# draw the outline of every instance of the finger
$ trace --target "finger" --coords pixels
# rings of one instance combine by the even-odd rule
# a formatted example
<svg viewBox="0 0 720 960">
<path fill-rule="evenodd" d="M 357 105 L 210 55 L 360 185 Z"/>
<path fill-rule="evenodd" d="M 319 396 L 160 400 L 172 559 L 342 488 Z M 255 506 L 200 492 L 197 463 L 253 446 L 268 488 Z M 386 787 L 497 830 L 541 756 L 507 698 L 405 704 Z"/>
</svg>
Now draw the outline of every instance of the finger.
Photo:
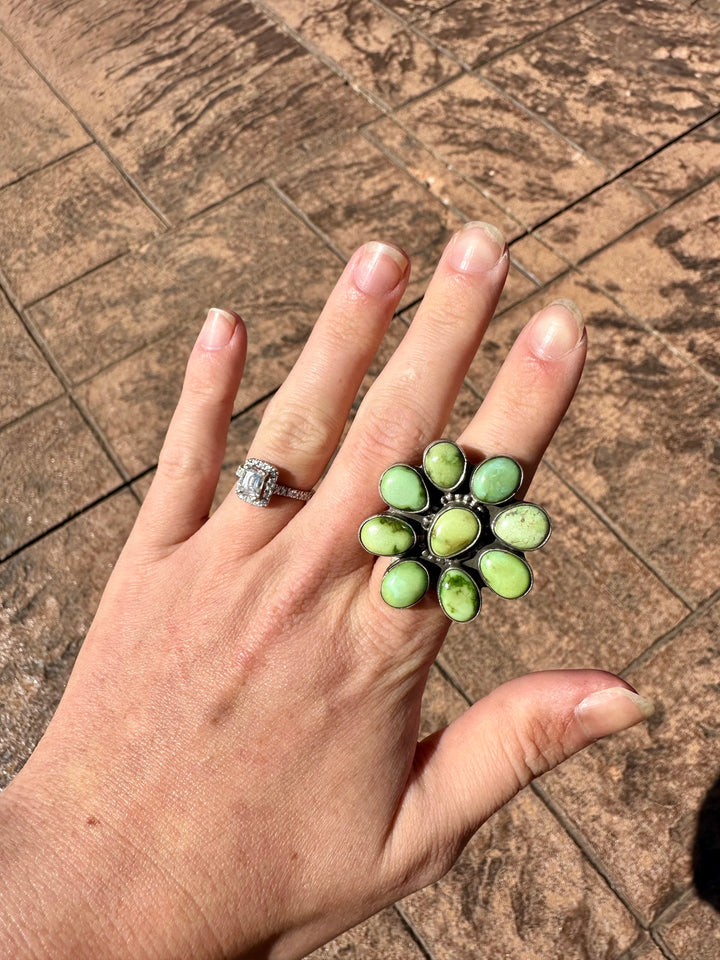
<svg viewBox="0 0 720 960">
<path fill-rule="evenodd" d="M 575 304 L 567 300 L 559 300 L 547 306 L 532 318 L 518 336 L 477 413 L 458 440 L 475 462 L 494 454 L 509 454 L 522 464 L 524 474 L 522 492 L 527 488 L 547 447 L 571 402 L 581 376 L 587 349 L 587 338 L 581 313 Z"/>
<path fill-rule="evenodd" d="M 171 548 L 192 536 L 208 517 L 221 470 L 232 409 L 242 374 L 246 352 L 246 333 L 243 321 L 235 314 L 214 308 L 209 312 L 188 361 L 181 396 L 173 416 L 160 454 L 156 473 L 141 510 L 136 529 L 148 545 L 161 549 Z"/>
<path fill-rule="evenodd" d="M 414 768 L 397 824 L 396 842 L 399 849 L 418 851 L 418 839 L 426 825 L 432 825 L 433 835 L 424 839 L 434 849 L 444 851 L 451 861 L 440 865 L 438 876 L 449 867 L 473 832 L 524 786 L 596 740 L 631 727 L 652 715 L 655 707 L 621 679 L 599 670 L 547 671 L 526 676 L 506 683 L 468 709 L 462 716 L 418 745 Z"/>
<path fill-rule="evenodd" d="M 465 375 L 496 306 L 508 269 L 507 247 L 501 233 L 488 224 L 470 223 L 455 235 L 446 248 L 408 333 L 366 396 L 352 426 L 324 482 L 322 503 L 312 504 L 304 516 L 311 524 L 318 509 L 323 511 L 325 535 L 343 541 L 377 505 L 377 481 L 385 468 L 396 462 L 416 463 L 425 446 L 443 431 Z"/>
<path fill-rule="evenodd" d="M 361 247 L 351 258 L 330 297 L 293 369 L 268 406 L 248 456 L 275 464 L 280 470 L 279 483 L 302 490 L 310 489 L 316 484 L 336 449 L 357 391 L 406 287 L 410 261 L 401 249 L 384 243 L 370 242 Z M 268 542 L 300 508 L 299 501 L 275 496 L 266 510 L 243 502 L 232 494 L 218 511 L 218 522 L 233 522 L 236 548 Z"/>
</svg>

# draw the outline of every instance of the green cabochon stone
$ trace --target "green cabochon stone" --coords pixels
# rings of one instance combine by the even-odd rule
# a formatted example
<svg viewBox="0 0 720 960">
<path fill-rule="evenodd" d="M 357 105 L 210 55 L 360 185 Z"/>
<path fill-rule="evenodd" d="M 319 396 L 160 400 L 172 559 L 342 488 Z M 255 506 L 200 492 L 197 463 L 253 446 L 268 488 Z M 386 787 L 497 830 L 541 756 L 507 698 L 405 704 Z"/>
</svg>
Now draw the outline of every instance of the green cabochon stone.
<svg viewBox="0 0 720 960">
<path fill-rule="evenodd" d="M 454 443 L 450 441 L 438 441 L 430 446 L 425 453 L 423 460 L 423 467 L 431 482 L 441 489 L 449 490 L 456 486 L 463 474 L 465 467 L 465 458 L 461 449 Z"/>
<path fill-rule="evenodd" d="M 544 543 L 550 532 L 550 521 L 545 511 L 537 505 L 528 503 L 520 503 L 507 508 L 497 515 L 493 524 L 494 535 L 513 548 L 523 551 L 527 551 L 535 549 Z"/>
<path fill-rule="evenodd" d="M 381 588 L 381 594 L 386 603 L 395 608 L 403 608 L 408 607 L 419 601 L 426 593 L 429 583 L 429 573 L 423 565 L 413 560 L 405 560 L 398 563 L 389 568 L 383 577 Z"/>
<path fill-rule="evenodd" d="M 437 516 L 430 529 L 429 536 L 429 543 L 430 549 L 436 556 L 445 558 L 459 554 L 468 548 L 477 538 L 480 528 L 478 517 L 470 509 L 463 507 L 453 507 L 442 512 Z"/>
<path fill-rule="evenodd" d="M 517 598 L 523 596 L 529 589 L 531 585 L 531 573 L 528 564 L 521 558 L 513 554 L 499 550 L 488 550 L 480 559 L 480 571 L 486 583 L 495 593 L 505 598 Z"/>
<path fill-rule="evenodd" d="M 411 526 L 402 519 L 389 515 L 379 515 L 367 519 L 360 528 L 360 539 L 363 546 L 371 553 L 382 556 L 394 556 L 404 553 L 414 545 L 415 535 Z"/>
<path fill-rule="evenodd" d="M 380 493 L 384 501 L 390 506 L 400 510 L 415 511 L 421 511 L 428 505 L 429 499 L 427 490 L 419 474 L 409 466 L 398 464 L 387 469 L 383 474 L 380 481 Z"/>
<path fill-rule="evenodd" d="M 438 585 L 438 598 L 443 611 L 453 620 L 459 622 L 466 622 L 471 620 L 478 614 L 481 604 L 480 591 L 471 577 L 464 571 L 454 568 L 450 568 L 441 575 Z"/>
<path fill-rule="evenodd" d="M 475 469 L 471 482 L 471 490 L 473 495 L 483 503 L 499 503 L 509 498 L 516 492 L 520 485 L 522 477 L 521 467 L 511 458 L 502 456 L 487 459 Z"/>
</svg>

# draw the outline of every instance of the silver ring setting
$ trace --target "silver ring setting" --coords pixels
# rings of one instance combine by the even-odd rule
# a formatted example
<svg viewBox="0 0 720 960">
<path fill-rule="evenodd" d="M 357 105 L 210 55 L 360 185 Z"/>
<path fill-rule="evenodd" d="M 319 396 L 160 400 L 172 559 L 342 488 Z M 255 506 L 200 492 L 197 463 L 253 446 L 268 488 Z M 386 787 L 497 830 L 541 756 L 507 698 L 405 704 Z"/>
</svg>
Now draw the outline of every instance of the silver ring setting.
<svg viewBox="0 0 720 960">
<path fill-rule="evenodd" d="M 235 487 L 236 494 L 242 501 L 261 507 L 269 506 L 270 498 L 274 495 L 283 496 L 302 501 L 307 501 L 313 496 L 313 491 L 304 491 L 289 487 L 278 483 L 278 468 L 268 462 L 253 458 L 249 458 L 237 468 L 236 473 L 238 480 Z"/>
</svg>

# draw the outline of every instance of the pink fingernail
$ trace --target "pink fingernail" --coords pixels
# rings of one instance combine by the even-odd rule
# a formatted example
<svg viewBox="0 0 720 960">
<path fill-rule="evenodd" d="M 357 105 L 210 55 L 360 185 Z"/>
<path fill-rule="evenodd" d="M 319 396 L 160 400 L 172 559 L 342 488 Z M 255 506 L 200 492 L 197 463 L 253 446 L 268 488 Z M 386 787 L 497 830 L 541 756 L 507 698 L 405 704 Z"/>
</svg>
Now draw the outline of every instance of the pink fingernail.
<svg viewBox="0 0 720 960">
<path fill-rule="evenodd" d="M 589 694 L 575 709 L 575 715 L 579 725 L 587 737 L 592 741 L 629 728 L 653 715 L 655 708 L 651 701 L 624 687 L 611 687 Z"/>
<path fill-rule="evenodd" d="M 489 223 L 477 221 L 467 223 L 452 239 L 447 249 L 447 260 L 457 271 L 469 273 L 487 273 L 500 262 L 506 251 L 506 242 L 502 233 L 495 227 Z"/>
<path fill-rule="evenodd" d="M 398 285 L 406 270 L 409 262 L 407 256 L 400 249 L 385 243 L 371 241 L 363 246 L 357 256 L 353 271 L 353 279 L 356 286 L 363 292 L 372 296 L 383 296 L 391 292 Z"/>
<path fill-rule="evenodd" d="M 229 343 L 233 335 L 237 322 L 237 317 L 226 311 L 216 308 L 210 308 L 198 338 L 198 343 L 206 349 L 214 350 L 223 348 Z"/>
<path fill-rule="evenodd" d="M 531 341 L 535 354 L 543 359 L 558 360 L 564 357 L 578 346 L 582 338 L 584 330 L 584 322 L 580 310 L 572 300 L 559 299 L 546 306 L 533 320 L 530 329 Z"/>
</svg>

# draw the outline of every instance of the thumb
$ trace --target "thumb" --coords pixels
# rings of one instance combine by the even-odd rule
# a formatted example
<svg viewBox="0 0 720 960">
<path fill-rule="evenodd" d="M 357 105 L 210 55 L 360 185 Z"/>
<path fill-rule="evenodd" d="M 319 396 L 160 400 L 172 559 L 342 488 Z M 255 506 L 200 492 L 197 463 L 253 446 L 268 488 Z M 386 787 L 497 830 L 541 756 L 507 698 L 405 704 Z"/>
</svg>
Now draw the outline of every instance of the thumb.
<svg viewBox="0 0 720 960">
<path fill-rule="evenodd" d="M 431 850 L 444 861 L 443 870 L 447 870 L 471 835 L 497 810 L 529 782 L 601 737 L 624 730 L 651 716 L 655 706 L 617 676 L 596 670 L 540 672 L 509 681 L 472 706 L 454 722 L 418 744 L 414 767 L 396 827 L 401 834 L 399 846 L 409 853 L 425 832 L 426 854 Z M 427 836 L 428 828 L 435 836 Z"/>
</svg>

